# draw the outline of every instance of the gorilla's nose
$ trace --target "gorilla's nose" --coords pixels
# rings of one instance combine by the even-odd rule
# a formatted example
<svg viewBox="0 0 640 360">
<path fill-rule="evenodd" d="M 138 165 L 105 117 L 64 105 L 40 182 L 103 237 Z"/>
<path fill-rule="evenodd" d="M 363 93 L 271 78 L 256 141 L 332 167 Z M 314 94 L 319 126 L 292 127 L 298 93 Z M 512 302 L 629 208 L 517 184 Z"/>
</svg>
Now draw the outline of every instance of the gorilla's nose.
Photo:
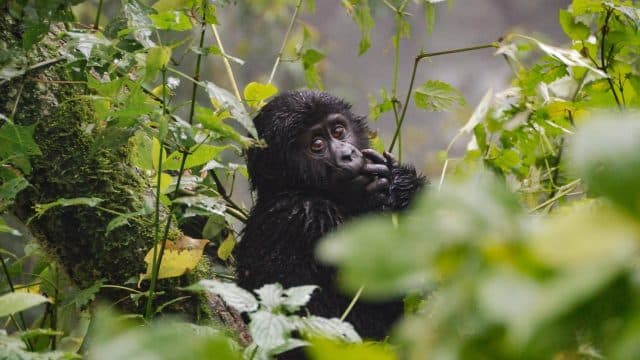
<svg viewBox="0 0 640 360">
<path fill-rule="evenodd" d="M 344 149 L 343 153 L 340 160 L 341 160 L 344 162 L 349 162 L 353 161 L 356 157 L 356 149 L 354 148 L 350 148 L 352 149 Z"/>
</svg>

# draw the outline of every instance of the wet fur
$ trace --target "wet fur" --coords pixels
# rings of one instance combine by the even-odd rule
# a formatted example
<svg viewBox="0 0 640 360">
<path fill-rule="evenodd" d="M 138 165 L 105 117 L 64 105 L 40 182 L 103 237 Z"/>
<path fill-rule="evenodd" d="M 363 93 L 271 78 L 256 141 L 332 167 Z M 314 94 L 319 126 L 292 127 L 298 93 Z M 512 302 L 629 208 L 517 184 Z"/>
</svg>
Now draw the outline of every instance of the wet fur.
<svg viewBox="0 0 640 360">
<path fill-rule="evenodd" d="M 409 165 L 401 165 L 392 168 L 388 195 L 382 204 L 336 195 L 329 182 L 329 172 L 335 165 L 324 162 L 321 166 L 308 160 L 304 152 L 296 149 L 296 140 L 301 133 L 330 114 L 341 113 L 348 119 L 355 138 L 352 143 L 360 149 L 369 148 L 367 118 L 352 114 L 349 104 L 327 93 L 314 91 L 291 91 L 278 96 L 264 106 L 254 120 L 258 133 L 267 143 L 267 147 L 251 149 L 248 153 L 248 169 L 252 185 L 257 193 L 257 200 L 247 222 L 242 239 L 236 249 L 238 284 L 247 289 L 256 289 L 267 283 L 279 282 L 285 287 L 313 284 L 320 286 L 307 307 L 312 314 L 328 317 L 339 317 L 351 301 L 351 297 L 343 295 L 336 287 L 336 270 L 315 261 L 314 252 L 316 244 L 321 237 L 351 218 L 370 211 L 399 210 L 406 208 L 414 195 L 426 181 Z M 403 307 L 401 301 L 379 304 L 357 303 L 347 318 L 364 338 L 383 339 L 393 323 L 402 313 Z"/>
</svg>

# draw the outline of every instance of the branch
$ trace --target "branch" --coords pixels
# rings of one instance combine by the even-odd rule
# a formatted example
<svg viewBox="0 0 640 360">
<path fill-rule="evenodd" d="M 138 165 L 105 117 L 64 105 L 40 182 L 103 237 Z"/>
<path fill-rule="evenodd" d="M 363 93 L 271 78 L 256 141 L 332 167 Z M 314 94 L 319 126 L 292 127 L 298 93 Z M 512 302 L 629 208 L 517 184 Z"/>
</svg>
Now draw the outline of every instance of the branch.
<svg viewBox="0 0 640 360">
<path fill-rule="evenodd" d="M 273 66 L 268 82 L 268 84 L 271 84 L 275 75 L 276 70 L 281 60 L 285 47 L 294 24 L 303 1 L 304 0 L 299 0 L 295 8 L 294 13 L 291 20 L 286 32 L 280 49 L 277 57 Z"/>
<path fill-rule="evenodd" d="M 392 152 L 400 132 L 401 127 L 405 118 L 406 112 L 413 88 L 418 64 L 422 60 L 424 59 L 443 55 L 459 53 L 483 49 L 490 48 L 494 48 L 498 47 L 498 42 L 492 42 L 492 43 L 476 46 L 457 49 L 443 51 L 430 53 L 424 53 L 422 52 L 415 57 L 412 73 L 410 81 L 401 115 L 391 143 L 387 152 Z"/>
</svg>

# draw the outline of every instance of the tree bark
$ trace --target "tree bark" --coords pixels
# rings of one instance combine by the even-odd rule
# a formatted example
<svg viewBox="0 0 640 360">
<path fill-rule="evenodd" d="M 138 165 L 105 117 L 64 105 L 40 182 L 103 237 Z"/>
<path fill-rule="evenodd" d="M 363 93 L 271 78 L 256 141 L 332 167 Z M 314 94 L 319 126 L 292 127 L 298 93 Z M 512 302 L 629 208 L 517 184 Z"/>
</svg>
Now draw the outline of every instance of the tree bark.
<svg viewBox="0 0 640 360">
<path fill-rule="evenodd" d="M 47 253 L 58 262 L 78 287 L 85 288 L 102 279 L 107 284 L 124 285 L 131 278 L 145 272 L 146 267 L 143 258 L 154 242 L 153 215 L 146 222 L 132 221 L 106 234 L 106 226 L 116 216 L 107 211 L 84 205 L 52 208 L 39 217 L 34 217 L 34 206 L 64 198 L 90 197 L 103 199 L 99 207 L 121 213 L 129 213 L 140 209 L 144 201 L 155 196 L 147 178 L 129 162 L 129 138 L 133 131 L 126 128 L 109 127 L 100 119 L 96 119 L 85 83 L 70 82 L 72 69 L 67 68 L 62 60 L 60 49 L 66 48 L 58 36 L 60 32 L 54 25 L 51 34 L 27 52 L 16 50 L 31 64 L 27 73 L 0 84 L 0 113 L 11 116 L 16 125 L 34 126 L 34 139 L 43 155 L 29 157 L 32 169 L 25 177 L 31 184 L 16 198 L 15 213 L 29 228 Z M 189 301 L 176 303 L 172 311 L 179 312 L 201 321 L 215 321 L 228 325 L 242 336 L 246 329 L 237 313 L 218 313 L 230 310 L 220 306 L 220 300 L 205 296 L 194 296 Z M 209 262 L 205 258 L 188 277 L 177 278 L 161 281 L 159 291 L 166 291 L 156 304 L 178 296 L 175 287 L 213 276 Z M 0 41 L 8 49 L 20 49 L 22 29 L 20 23 L 8 15 L 7 9 L 3 9 L 0 18 Z M 100 294 L 111 299 L 126 297 L 128 293 L 110 289 Z M 174 225 L 169 232 L 168 240 L 173 241 L 183 235 Z M 129 311 L 138 309 L 131 303 L 120 303 Z M 169 216 L 167 207 L 161 207 L 162 218 Z"/>
</svg>

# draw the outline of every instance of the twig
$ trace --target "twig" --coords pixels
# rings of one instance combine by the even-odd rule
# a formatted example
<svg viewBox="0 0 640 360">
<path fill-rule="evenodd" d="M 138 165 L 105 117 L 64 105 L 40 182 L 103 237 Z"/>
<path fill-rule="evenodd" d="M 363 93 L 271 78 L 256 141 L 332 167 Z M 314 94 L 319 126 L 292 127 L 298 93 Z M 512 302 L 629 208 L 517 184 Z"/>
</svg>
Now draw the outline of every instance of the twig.
<svg viewBox="0 0 640 360">
<path fill-rule="evenodd" d="M 94 23 L 94 29 L 97 30 L 99 29 L 99 22 L 102 10 L 103 4 L 103 0 L 99 0 L 99 3 L 97 12 L 96 17 Z"/>
<path fill-rule="evenodd" d="M 292 17 L 286 32 L 280 49 L 277 57 L 272 68 L 269 79 L 267 83 L 271 84 L 275 75 L 275 73 L 280 62 L 287 42 L 292 29 L 303 1 L 304 0 L 299 0 L 296 6 Z"/>
<path fill-rule="evenodd" d="M 443 55 L 459 53 L 483 49 L 499 47 L 496 42 L 492 42 L 492 43 L 476 46 L 430 53 L 422 53 L 422 52 L 415 57 L 409 86 L 400 118 L 399 122 L 390 145 L 388 151 L 392 152 L 400 132 L 401 127 L 405 118 L 406 113 L 415 81 L 416 73 L 418 64 L 422 59 Z"/>
<path fill-rule="evenodd" d="M 361 285 L 348 306 L 340 318 L 341 321 L 344 321 L 355 305 L 359 299 L 363 291 L 365 286 Z"/>
<path fill-rule="evenodd" d="M 623 109 L 622 105 L 619 99 L 612 80 L 607 71 L 608 65 L 606 61 L 605 46 L 605 42 L 606 36 L 609 30 L 608 25 L 611 16 L 613 12 L 613 9 L 608 9 L 606 15 L 603 26 L 601 31 L 602 33 L 600 54 L 601 60 L 601 65 L 600 69 L 607 75 L 607 80 L 619 110 Z"/>
<path fill-rule="evenodd" d="M 210 24 L 213 31 L 217 44 L 221 51 L 223 55 L 223 60 L 226 71 L 237 99 L 240 101 L 242 100 L 233 72 L 231 68 L 230 63 L 226 56 L 226 53 L 216 27 L 214 24 Z"/>
<path fill-rule="evenodd" d="M 66 58 L 62 56 L 59 57 L 43 61 L 35 64 L 27 68 L 24 73 L 25 74 L 34 70 L 51 65 L 55 64 L 64 60 Z M 14 79 L 16 77 L 9 79 L 5 79 L 1 81 L 0 80 L 0 85 L 2 85 L 7 82 Z"/>
<path fill-rule="evenodd" d="M 211 169 L 209 172 L 216 185 L 218 192 L 227 203 L 234 209 L 244 218 L 243 222 L 248 218 L 248 214 L 238 205 L 234 202 L 232 198 L 227 193 L 225 188 L 222 184 L 215 171 Z"/>
</svg>

